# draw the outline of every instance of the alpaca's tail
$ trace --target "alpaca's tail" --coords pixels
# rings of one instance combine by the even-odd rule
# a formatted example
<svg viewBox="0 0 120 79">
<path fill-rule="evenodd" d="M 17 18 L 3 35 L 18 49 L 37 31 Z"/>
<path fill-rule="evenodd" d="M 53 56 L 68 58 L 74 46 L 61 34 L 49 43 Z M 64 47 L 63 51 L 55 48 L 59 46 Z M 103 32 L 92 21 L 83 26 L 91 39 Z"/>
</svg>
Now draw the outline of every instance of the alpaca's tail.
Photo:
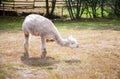
<svg viewBox="0 0 120 79">
<path fill-rule="evenodd" d="M 52 38 L 48 39 L 46 39 L 46 42 L 52 42 L 56 41 Z"/>
</svg>

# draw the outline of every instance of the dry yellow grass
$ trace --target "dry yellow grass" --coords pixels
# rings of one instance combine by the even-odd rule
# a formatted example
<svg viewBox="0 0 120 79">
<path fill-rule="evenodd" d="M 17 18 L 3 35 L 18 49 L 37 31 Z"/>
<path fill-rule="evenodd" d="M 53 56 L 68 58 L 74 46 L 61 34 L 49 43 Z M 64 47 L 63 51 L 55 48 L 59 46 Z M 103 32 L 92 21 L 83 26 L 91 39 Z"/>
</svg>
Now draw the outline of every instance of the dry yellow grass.
<svg viewBox="0 0 120 79">
<path fill-rule="evenodd" d="M 27 58 L 23 57 L 24 50 L 23 49 L 23 41 L 24 39 L 23 32 L 19 31 L 20 32 L 13 31 L 0 33 L 0 79 L 4 79 L 8 78 L 15 79 L 120 79 L 120 31 L 108 30 L 76 30 L 68 29 L 70 30 L 60 29 L 61 35 L 65 38 L 70 34 L 77 38 L 78 41 L 81 47 L 73 49 L 70 48 L 62 47 L 53 42 L 51 43 L 47 43 L 47 49 L 48 53 L 47 55 L 47 59 L 40 59 L 40 37 L 31 36 L 30 41 L 30 58 Z"/>
</svg>

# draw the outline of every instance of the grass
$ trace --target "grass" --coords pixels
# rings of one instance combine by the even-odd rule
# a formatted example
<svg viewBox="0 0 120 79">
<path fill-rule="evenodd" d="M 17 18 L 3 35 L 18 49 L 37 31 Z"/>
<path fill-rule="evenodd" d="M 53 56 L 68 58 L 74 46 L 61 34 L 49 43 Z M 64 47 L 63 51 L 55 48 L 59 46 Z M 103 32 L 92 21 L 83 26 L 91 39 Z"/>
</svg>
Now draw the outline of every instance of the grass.
<svg viewBox="0 0 120 79">
<path fill-rule="evenodd" d="M 23 20 L 23 17 L 18 17 L 6 16 L 2 17 L 4 16 L 0 16 L 0 30 L 9 29 L 15 29 L 20 28 Z"/>
<path fill-rule="evenodd" d="M 81 22 L 77 21 L 65 22 L 55 22 L 55 24 L 60 32 L 63 38 L 65 38 L 69 35 L 73 35 L 78 41 L 80 45 L 80 47 L 75 49 L 68 48 L 66 47 L 62 47 L 58 45 L 55 43 L 47 43 L 47 58 L 45 59 L 41 59 L 40 56 L 40 52 L 41 52 L 40 48 L 41 40 L 40 42 L 40 37 L 31 36 L 30 41 L 30 57 L 26 59 L 23 55 L 24 53 L 23 44 L 24 38 L 23 33 L 21 30 L 21 25 L 24 17 L 7 17 L 3 17 L 2 20 L 0 16 L 0 79 L 5 79 L 9 78 L 12 79 L 120 79 L 120 75 L 119 77 L 120 71 L 120 40 L 120 24 L 119 20 L 107 20 L 101 21 Z"/>
<path fill-rule="evenodd" d="M 0 67 L 0 79 L 12 78 L 13 76 L 15 78 L 17 76 L 16 69 L 15 69 L 13 64 L 9 63 L 3 64 L 1 62 Z"/>
<path fill-rule="evenodd" d="M 113 25 L 115 28 L 115 26 L 120 26 L 120 20 L 118 19 L 119 20 L 111 19 L 113 20 L 105 19 L 97 19 L 95 20 L 91 20 L 93 21 L 86 20 L 86 22 L 81 21 L 83 22 L 80 21 L 82 20 L 78 21 L 62 22 L 63 23 L 59 22 L 55 22 L 56 27 L 60 28 L 58 27 L 64 28 L 62 27 L 69 28 L 84 29 L 88 29 L 89 28 L 94 29 L 92 28 L 98 29 L 96 28 L 100 29 L 101 27 L 101 29 L 108 28 L 110 27 L 111 29 Z M 6 17 L 0 16 L 1 20 L 0 18 L 0 30 L 9 29 L 21 29 L 22 25 L 22 23 L 25 17 L 18 17 L 4 16 Z M 119 27 L 117 27 L 118 29 L 119 31 L 120 29 Z"/>
</svg>

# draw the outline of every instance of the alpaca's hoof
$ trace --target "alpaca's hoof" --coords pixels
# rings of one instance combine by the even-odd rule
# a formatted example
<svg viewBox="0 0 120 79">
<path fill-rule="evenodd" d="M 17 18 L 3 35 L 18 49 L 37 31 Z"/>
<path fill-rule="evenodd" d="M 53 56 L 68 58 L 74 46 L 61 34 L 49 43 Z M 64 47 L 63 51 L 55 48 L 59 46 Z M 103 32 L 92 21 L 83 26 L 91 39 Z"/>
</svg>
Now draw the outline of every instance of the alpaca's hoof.
<svg viewBox="0 0 120 79">
<path fill-rule="evenodd" d="M 29 58 L 29 54 L 28 53 L 24 53 L 24 57 L 27 58 Z"/>
<path fill-rule="evenodd" d="M 45 59 L 47 57 L 42 55 L 41 54 L 41 59 Z"/>
<path fill-rule="evenodd" d="M 46 53 L 47 55 L 46 48 L 45 48 L 43 49 L 42 50 L 41 58 L 46 58 Z"/>
</svg>

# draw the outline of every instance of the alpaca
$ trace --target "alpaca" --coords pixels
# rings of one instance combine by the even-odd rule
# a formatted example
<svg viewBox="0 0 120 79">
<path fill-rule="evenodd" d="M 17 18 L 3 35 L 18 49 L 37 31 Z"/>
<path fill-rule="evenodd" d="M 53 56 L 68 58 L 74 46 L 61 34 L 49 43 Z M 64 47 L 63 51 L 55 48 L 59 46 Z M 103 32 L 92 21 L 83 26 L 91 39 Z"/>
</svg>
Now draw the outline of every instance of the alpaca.
<svg viewBox="0 0 120 79">
<path fill-rule="evenodd" d="M 29 45 L 28 47 L 29 34 L 31 34 L 37 36 L 41 36 L 41 44 L 42 42 L 41 47 L 41 52 L 42 50 L 41 58 L 45 58 L 47 53 L 46 48 L 46 39 L 50 39 L 51 38 L 55 40 L 59 45 L 69 47 L 77 48 L 79 46 L 76 40 L 77 39 L 75 39 L 71 36 L 67 39 L 62 39 L 61 35 L 60 34 L 54 24 L 48 19 L 40 15 L 35 14 L 31 14 L 27 16 L 24 21 L 22 25 L 22 29 L 24 33 L 25 37 L 24 46 L 25 52 L 25 56 L 29 57 L 29 53 L 28 49 Z"/>
</svg>

